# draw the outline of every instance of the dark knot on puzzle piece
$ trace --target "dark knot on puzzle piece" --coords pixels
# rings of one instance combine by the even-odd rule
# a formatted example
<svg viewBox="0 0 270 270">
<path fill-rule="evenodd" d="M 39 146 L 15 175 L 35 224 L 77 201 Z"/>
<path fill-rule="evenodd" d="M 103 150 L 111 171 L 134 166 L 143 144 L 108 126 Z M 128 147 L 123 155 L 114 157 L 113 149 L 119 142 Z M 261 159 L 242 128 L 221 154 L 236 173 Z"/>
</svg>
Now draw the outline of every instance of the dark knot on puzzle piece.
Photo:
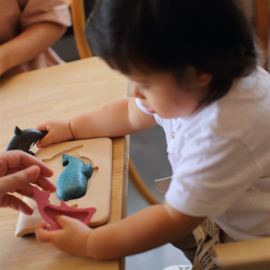
<svg viewBox="0 0 270 270">
<path fill-rule="evenodd" d="M 11 150 L 21 150 L 32 155 L 34 155 L 35 154 L 29 150 L 33 146 L 49 132 L 33 129 L 29 129 L 21 130 L 17 125 L 14 129 L 14 136 L 9 143 L 6 149 L 6 151 Z"/>
</svg>

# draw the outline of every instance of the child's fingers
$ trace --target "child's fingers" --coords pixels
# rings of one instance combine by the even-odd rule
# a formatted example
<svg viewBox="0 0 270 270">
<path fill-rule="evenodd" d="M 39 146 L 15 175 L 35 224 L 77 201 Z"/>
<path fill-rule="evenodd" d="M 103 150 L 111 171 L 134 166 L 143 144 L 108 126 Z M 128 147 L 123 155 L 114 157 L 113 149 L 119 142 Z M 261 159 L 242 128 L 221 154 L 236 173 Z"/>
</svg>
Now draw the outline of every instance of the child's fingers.
<svg viewBox="0 0 270 270">
<path fill-rule="evenodd" d="M 48 131 L 47 128 L 47 127 L 46 123 L 42 123 L 43 124 L 39 124 L 37 127 L 36 125 L 36 129 L 37 129 L 41 131 Z"/>
<path fill-rule="evenodd" d="M 47 224 L 43 223 L 41 224 L 36 228 L 35 232 L 37 240 L 41 242 L 51 242 L 51 236 L 53 232 L 49 232 L 46 228 L 46 225 Z"/>
<path fill-rule="evenodd" d="M 41 139 L 37 144 L 37 147 L 42 148 L 54 143 L 58 143 L 64 141 L 68 141 L 73 139 L 73 136 L 70 130 L 70 128 L 69 121 L 55 120 L 50 120 L 52 121 L 47 121 L 47 122 L 36 127 L 40 130 L 46 131 L 49 133 Z"/>
<path fill-rule="evenodd" d="M 75 219 L 67 216 L 61 215 L 57 215 L 55 219 L 58 224 L 63 228 L 64 228 L 71 223 L 77 222 L 79 221 Z"/>
<path fill-rule="evenodd" d="M 48 134 L 46 135 L 40 140 L 39 140 L 37 144 L 36 144 L 38 148 L 43 148 L 53 143 L 51 139 L 50 140 L 50 135 Z"/>
<path fill-rule="evenodd" d="M 40 124 L 35 128 L 41 131 L 46 131 L 49 133 L 46 135 L 41 139 L 40 139 L 38 143 L 36 144 L 38 148 L 42 148 L 52 143 L 51 141 L 50 143 L 50 136 L 48 136 L 48 135 L 51 130 L 50 123 L 45 122 L 45 123 Z"/>
</svg>

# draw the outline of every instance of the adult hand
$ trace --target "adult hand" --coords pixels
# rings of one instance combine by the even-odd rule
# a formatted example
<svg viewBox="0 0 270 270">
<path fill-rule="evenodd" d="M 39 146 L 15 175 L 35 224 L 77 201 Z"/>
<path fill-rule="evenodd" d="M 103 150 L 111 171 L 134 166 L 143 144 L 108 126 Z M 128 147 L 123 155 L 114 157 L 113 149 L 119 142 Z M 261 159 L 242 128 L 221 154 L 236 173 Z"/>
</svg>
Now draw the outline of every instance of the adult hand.
<svg viewBox="0 0 270 270">
<path fill-rule="evenodd" d="M 7 151 L 0 154 L 0 207 L 10 207 L 14 209 L 19 210 L 24 213 L 29 215 L 33 213 L 33 211 L 27 204 L 17 197 L 10 194 L 16 192 L 20 194 L 31 198 L 33 195 L 33 186 L 30 184 L 35 184 L 43 189 L 48 191 L 55 192 L 56 188 L 54 184 L 44 177 L 50 177 L 53 175 L 53 171 L 48 167 L 40 161 L 34 157 L 22 151 L 18 150 L 14 150 L 12 151 Z"/>
</svg>

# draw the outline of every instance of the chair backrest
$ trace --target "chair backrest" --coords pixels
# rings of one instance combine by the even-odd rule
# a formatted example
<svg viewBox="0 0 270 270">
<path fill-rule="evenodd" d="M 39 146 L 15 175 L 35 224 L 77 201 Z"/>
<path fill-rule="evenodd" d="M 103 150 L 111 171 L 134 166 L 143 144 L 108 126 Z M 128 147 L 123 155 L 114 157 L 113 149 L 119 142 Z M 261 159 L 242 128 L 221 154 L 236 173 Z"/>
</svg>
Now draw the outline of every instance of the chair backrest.
<svg viewBox="0 0 270 270">
<path fill-rule="evenodd" d="M 265 57 L 265 61 L 263 65 L 263 67 L 267 70 L 269 70 L 269 43 L 270 33 L 269 35 L 270 29 L 270 22 L 269 5 L 269 1 L 267 0 L 253 0 L 254 15 L 255 21 L 255 26 L 258 42 L 262 50 Z"/>
<path fill-rule="evenodd" d="M 71 0 L 71 12 L 72 16 L 73 28 L 75 39 L 75 40 L 79 55 L 81 59 L 91 57 L 92 53 L 89 47 L 84 33 L 85 23 L 86 18 L 85 17 L 85 13 L 84 0 Z"/>
</svg>

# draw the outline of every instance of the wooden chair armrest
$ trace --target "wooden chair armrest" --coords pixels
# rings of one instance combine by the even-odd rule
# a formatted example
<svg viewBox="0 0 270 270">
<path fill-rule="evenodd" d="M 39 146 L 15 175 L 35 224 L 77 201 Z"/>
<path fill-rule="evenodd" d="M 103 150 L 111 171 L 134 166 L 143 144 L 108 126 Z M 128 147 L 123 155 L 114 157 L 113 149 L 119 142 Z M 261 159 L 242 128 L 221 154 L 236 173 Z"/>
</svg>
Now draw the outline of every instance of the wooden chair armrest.
<svg viewBox="0 0 270 270">
<path fill-rule="evenodd" d="M 235 242 L 216 245 L 213 249 L 212 256 L 213 254 L 213 260 L 223 269 L 239 270 L 243 269 L 248 270 L 253 270 L 270 269 L 270 237 L 252 240 Z"/>
</svg>

